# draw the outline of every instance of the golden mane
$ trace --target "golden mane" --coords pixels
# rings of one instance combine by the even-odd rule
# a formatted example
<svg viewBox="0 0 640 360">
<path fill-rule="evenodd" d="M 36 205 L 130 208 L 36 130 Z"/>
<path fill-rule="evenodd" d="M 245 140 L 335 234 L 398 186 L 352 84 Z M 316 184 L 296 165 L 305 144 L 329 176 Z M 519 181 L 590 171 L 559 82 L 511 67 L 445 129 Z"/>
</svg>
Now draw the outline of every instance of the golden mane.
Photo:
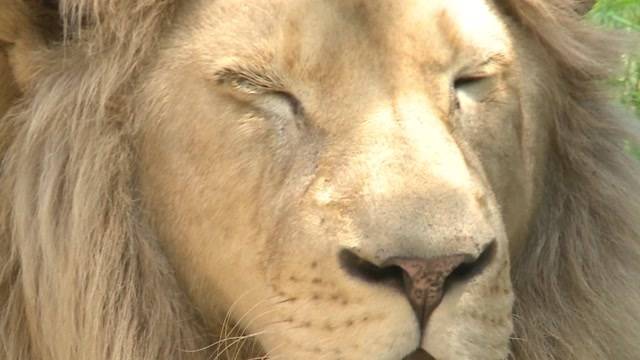
<svg viewBox="0 0 640 360">
<path fill-rule="evenodd" d="M 51 45 L 42 58 L 59 60 L 42 67 L 36 87 L 24 89 L 24 95 L 7 85 L 0 92 L 0 275 L 0 359 L 206 359 L 212 354 L 194 350 L 217 340 L 206 333 L 197 314 L 185 298 L 142 215 L 136 200 L 136 125 L 125 100 L 135 86 L 137 70 L 144 63 L 175 9 L 172 0 L 62 0 L 59 7 L 63 25 L 60 41 Z M 640 358 L 640 226 L 640 167 L 624 152 L 624 141 L 637 140 L 638 132 L 610 104 L 599 88 L 618 56 L 615 37 L 581 22 L 575 11 L 582 2 L 569 0 L 499 0 L 501 9 L 525 26 L 544 46 L 558 71 L 556 84 L 543 84 L 556 114 L 543 204 L 523 255 L 513 261 L 513 278 L 516 293 L 514 359 L 605 359 L 628 360 Z M 0 55 L 0 83 L 7 78 L 6 59 Z"/>
</svg>

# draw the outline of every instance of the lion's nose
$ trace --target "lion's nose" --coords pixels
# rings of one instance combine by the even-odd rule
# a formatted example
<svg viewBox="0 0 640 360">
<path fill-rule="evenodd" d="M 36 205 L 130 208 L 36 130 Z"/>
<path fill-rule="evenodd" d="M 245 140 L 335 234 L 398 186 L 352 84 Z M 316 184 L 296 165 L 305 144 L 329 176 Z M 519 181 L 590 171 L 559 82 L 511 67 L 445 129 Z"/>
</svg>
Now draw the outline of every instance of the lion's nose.
<svg viewBox="0 0 640 360">
<path fill-rule="evenodd" d="M 482 253 L 478 258 L 467 254 L 457 254 L 446 256 L 430 258 L 414 257 L 391 257 L 378 266 L 360 257 L 350 250 L 343 250 L 340 255 L 342 266 L 352 275 L 372 283 L 396 285 L 402 288 L 408 300 L 415 312 L 422 329 L 434 309 L 439 305 L 445 293 L 449 281 L 465 281 L 480 273 L 485 266 L 490 262 L 491 254 L 495 251 L 492 243 Z"/>
<path fill-rule="evenodd" d="M 465 255 L 459 254 L 450 256 L 431 259 L 417 258 L 405 258 L 401 257 L 389 259 L 385 264 L 385 267 L 394 266 L 402 269 L 404 290 L 408 299 L 414 310 L 421 325 L 423 325 L 433 310 L 440 302 L 443 296 L 445 281 L 454 270 L 464 263 L 465 259 Z"/>
</svg>

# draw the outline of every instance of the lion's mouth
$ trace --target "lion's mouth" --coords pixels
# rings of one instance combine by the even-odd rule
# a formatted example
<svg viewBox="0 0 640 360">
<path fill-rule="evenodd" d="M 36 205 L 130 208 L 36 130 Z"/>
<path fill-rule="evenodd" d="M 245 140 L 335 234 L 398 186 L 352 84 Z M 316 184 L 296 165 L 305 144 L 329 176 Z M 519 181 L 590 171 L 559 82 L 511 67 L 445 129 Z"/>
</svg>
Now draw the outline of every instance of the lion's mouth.
<svg viewBox="0 0 640 360">
<path fill-rule="evenodd" d="M 437 360 L 423 349 L 419 349 L 406 356 L 403 360 Z"/>
</svg>

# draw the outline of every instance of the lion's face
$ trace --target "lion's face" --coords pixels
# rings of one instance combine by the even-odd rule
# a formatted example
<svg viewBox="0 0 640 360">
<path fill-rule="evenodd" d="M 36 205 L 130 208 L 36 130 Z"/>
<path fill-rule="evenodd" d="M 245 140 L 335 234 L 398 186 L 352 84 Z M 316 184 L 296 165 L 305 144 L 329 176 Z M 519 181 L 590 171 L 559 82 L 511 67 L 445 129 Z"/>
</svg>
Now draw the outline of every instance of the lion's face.
<svg viewBox="0 0 640 360">
<path fill-rule="evenodd" d="M 142 141 L 139 181 L 148 215 L 169 258 L 195 304 L 211 323 L 228 313 L 235 324 L 255 336 L 270 357 L 290 359 L 401 359 L 421 347 L 438 359 L 504 359 L 508 354 L 513 296 L 509 277 L 509 258 L 526 237 L 536 203 L 546 146 L 545 127 L 535 83 L 541 71 L 539 47 L 487 0 L 271 1 L 218 0 L 194 1 L 180 8 L 178 18 L 144 77 L 146 85 L 137 99 Z M 407 288 L 418 287 L 412 265 L 428 272 L 442 259 L 453 261 L 437 271 L 445 286 L 427 277 L 433 298 L 420 304 Z"/>
</svg>

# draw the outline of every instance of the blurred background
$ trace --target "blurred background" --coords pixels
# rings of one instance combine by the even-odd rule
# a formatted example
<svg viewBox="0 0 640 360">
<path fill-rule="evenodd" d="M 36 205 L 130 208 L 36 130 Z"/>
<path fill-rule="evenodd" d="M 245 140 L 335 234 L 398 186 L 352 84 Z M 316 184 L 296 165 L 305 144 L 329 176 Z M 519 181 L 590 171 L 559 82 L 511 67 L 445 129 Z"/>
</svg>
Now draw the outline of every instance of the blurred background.
<svg viewBox="0 0 640 360">
<path fill-rule="evenodd" d="M 640 0 L 599 0 L 589 15 L 590 19 L 595 22 L 604 26 L 622 29 L 629 31 L 637 32 L 640 40 Z M 630 49 L 629 53 L 625 55 L 625 70 L 619 78 L 613 80 L 616 88 L 620 92 L 621 101 L 632 109 L 640 119 L 640 55 L 637 51 L 634 55 Z M 630 151 L 635 154 L 638 159 L 640 159 L 640 147 L 630 147 Z"/>
</svg>

